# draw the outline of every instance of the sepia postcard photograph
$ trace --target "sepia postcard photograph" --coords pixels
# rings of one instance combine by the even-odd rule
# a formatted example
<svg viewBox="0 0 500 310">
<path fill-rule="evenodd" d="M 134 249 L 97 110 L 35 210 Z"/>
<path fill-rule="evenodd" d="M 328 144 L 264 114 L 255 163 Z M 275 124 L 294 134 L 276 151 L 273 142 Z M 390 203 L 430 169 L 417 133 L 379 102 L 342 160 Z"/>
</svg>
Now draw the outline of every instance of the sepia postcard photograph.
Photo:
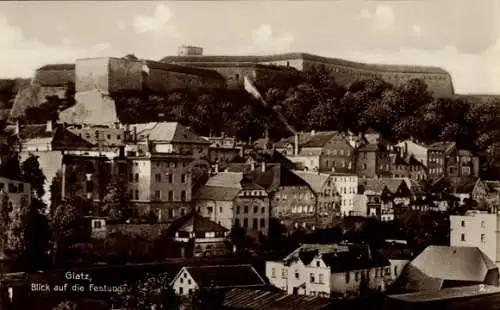
<svg viewBox="0 0 500 310">
<path fill-rule="evenodd" d="M 0 1 L 0 310 L 293 310 L 500 309 L 500 0 L 328 1 L 53 1 Z"/>
</svg>

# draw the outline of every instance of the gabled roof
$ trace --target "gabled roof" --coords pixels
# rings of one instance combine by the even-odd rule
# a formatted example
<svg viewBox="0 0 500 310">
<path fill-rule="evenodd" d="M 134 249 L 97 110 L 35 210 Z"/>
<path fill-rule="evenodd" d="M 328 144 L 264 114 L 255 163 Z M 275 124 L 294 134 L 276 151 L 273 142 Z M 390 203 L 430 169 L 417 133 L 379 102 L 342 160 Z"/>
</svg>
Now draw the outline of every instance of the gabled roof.
<svg viewBox="0 0 500 310">
<path fill-rule="evenodd" d="M 200 288 L 207 287 L 224 288 L 239 287 L 263 286 L 267 284 L 263 279 L 251 265 L 218 265 L 216 266 L 191 266 L 182 268 L 188 272 L 196 283 Z M 182 269 L 179 273 L 183 273 Z"/>
<path fill-rule="evenodd" d="M 310 188 L 309 184 L 301 178 L 296 174 L 282 165 L 278 164 L 267 169 L 265 173 L 259 177 L 257 183 L 265 188 L 269 192 L 276 191 L 280 187 L 285 187 L 306 186 Z"/>
<path fill-rule="evenodd" d="M 327 131 L 325 132 L 302 132 L 298 133 L 299 143 L 300 148 L 321 148 L 325 146 L 331 139 L 340 133 L 336 131 Z M 294 145 L 295 141 L 295 136 L 289 137 L 279 141 L 274 145 L 278 148 L 283 148 L 289 145 Z M 348 143 L 347 139 L 345 143 Z"/>
<path fill-rule="evenodd" d="M 445 153 L 450 151 L 452 148 L 456 146 L 456 143 L 454 142 L 438 142 L 431 144 L 427 147 L 431 150 L 437 150 L 445 152 Z"/>
<path fill-rule="evenodd" d="M 243 180 L 244 174 L 240 172 L 220 172 L 209 179 L 205 185 L 208 186 L 219 187 L 242 189 L 241 182 Z"/>
<path fill-rule="evenodd" d="M 205 185 L 200 188 L 193 196 L 193 200 L 200 200 L 223 201 L 233 201 L 237 197 L 241 190 L 242 189 L 226 187 L 209 186 Z"/>
<path fill-rule="evenodd" d="M 321 193 L 329 178 L 330 178 L 330 174 L 301 171 L 292 171 L 296 174 L 301 178 L 308 183 L 315 193 Z"/>
<path fill-rule="evenodd" d="M 151 123 L 135 124 L 130 125 L 130 130 L 135 129 L 140 140 L 144 140 L 147 136 L 152 141 L 157 141 L 175 143 L 183 143 L 202 144 L 209 145 L 210 142 L 193 133 L 190 129 L 176 122 L 149 122 Z"/>
<path fill-rule="evenodd" d="M 432 245 L 427 247 L 424 251 L 413 260 L 410 264 L 428 277 L 438 279 L 452 281 L 479 282 L 484 282 L 488 270 L 498 269 L 496 265 L 481 250 L 476 247 L 462 247 L 440 246 Z"/>
<path fill-rule="evenodd" d="M 360 147 L 358 150 L 358 152 L 373 152 L 380 151 L 381 149 L 380 145 L 377 143 L 370 143 Z"/>
<path fill-rule="evenodd" d="M 196 213 L 191 213 L 175 221 L 171 224 L 177 226 L 176 232 L 191 232 L 195 233 L 216 232 L 226 232 L 229 230 L 224 227 Z"/>
<path fill-rule="evenodd" d="M 293 295 L 289 295 L 283 292 L 278 292 L 261 290 L 249 289 L 235 288 L 225 293 L 224 298 L 223 306 L 232 309 L 265 310 L 289 310 L 296 309 L 319 310 L 328 309 L 332 302 L 330 299 L 315 296 Z"/>
<path fill-rule="evenodd" d="M 365 191 L 369 191 L 378 194 L 382 193 L 385 188 L 391 192 L 391 193 L 395 193 L 403 181 L 402 179 L 388 178 L 367 178 L 365 179 L 361 179 L 360 182 L 364 187 Z"/>
<path fill-rule="evenodd" d="M 406 184 L 408 188 L 411 192 L 413 194 L 426 194 L 425 185 L 421 183 L 416 180 L 409 178 L 403 178 L 403 180 Z"/>
<path fill-rule="evenodd" d="M 55 135 L 55 130 L 47 131 L 47 124 L 30 124 L 28 125 L 24 125 L 20 126 L 19 135 L 23 140 L 28 140 L 42 138 L 51 138 Z M 15 125 L 6 126 L 5 131 L 8 133 L 13 134 L 16 127 Z"/>
</svg>

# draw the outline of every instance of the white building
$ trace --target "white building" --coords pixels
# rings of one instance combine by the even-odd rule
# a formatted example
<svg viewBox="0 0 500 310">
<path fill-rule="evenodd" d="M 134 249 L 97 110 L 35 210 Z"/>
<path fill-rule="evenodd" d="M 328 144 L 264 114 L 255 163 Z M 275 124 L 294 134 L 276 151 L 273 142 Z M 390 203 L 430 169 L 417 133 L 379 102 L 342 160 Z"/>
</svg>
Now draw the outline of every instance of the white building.
<svg viewBox="0 0 500 310">
<path fill-rule="evenodd" d="M 371 289 L 384 290 L 386 277 L 386 268 L 390 266 L 389 260 L 383 258 L 376 253 L 371 253 L 368 246 L 347 244 L 331 244 L 327 245 L 305 244 L 280 261 L 266 261 L 266 275 L 272 285 L 291 294 L 331 297 L 338 296 L 358 295 L 364 283 Z"/>
<path fill-rule="evenodd" d="M 331 173 L 335 186 L 341 198 L 340 203 L 340 211 L 342 216 L 347 215 L 355 211 L 356 200 L 356 196 L 358 192 L 359 179 L 357 175 L 351 174 L 339 174 Z"/>
<path fill-rule="evenodd" d="M 465 215 L 461 216 L 455 215 L 450 216 L 450 246 L 458 246 L 477 247 L 483 252 L 498 266 L 500 266 L 500 214 L 489 213 L 478 211 L 468 211 Z"/>
<path fill-rule="evenodd" d="M 215 266 L 191 266 L 183 267 L 174 278 L 170 284 L 177 295 L 182 296 L 188 296 L 203 288 L 225 289 L 232 288 L 256 288 L 265 286 L 266 284 L 264 280 L 251 265 L 219 265 Z"/>
</svg>

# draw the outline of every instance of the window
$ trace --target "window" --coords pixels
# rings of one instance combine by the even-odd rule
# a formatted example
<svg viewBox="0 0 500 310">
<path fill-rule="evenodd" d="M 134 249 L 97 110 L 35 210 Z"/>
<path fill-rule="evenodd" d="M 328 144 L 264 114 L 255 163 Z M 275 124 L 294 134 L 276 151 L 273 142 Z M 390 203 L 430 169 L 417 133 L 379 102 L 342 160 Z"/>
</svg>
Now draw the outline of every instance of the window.
<svg viewBox="0 0 500 310">
<path fill-rule="evenodd" d="M 239 219 L 235 219 L 235 226 L 238 227 L 240 226 Z"/>
<path fill-rule="evenodd" d="M 349 271 L 345 273 L 345 278 L 346 284 L 350 282 L 350 272 Z"/>
<path fill-rule="evenodd" d="M 248 212 L 248 206 L 245 206 L 244 209 L 244 213 L 247 214 Z"/>
<path fill-rule="evenodd" d="M 481 221 L 481 228 L 485 228 L 485 222 L 483 221 Z"/>
<path fill-rule="evenodd" d="M 322 281 L 324 281 L 323 277 L 324 279 L 324 275 L 323 274 L 319 274 L 319 283 L 321 284 L 325 283 Z"/>
<path fill-rule="evenodd" d="M 139 191 L 137 190 L 135 190 L 135 200 L 138 200 L 139 198 Z"/>
<path fill-rule="evenodd" d="M 186 191 L 181 191 L 181 201 L 184 201 L 182 202 L 186 201 Z"/>
<path fill-rule="evenodd" d="M 180 287 L 179 290 L 179 294 L 182 295 L 183 293 L 183 287 Z"/>
<path fill-rule="evenodd" d="M 20 193 L 24 192 L 24 185 L 23 183 L 19 183 L 18 186 L 18 192 Z"/>
<path fill-rule="evenodd" d="M 367 168 L 367 165 L 365 164 L 362 165 L 364 170 L 368 169 Z"/>
<path fill-rule="evenodd" d="M 161 193 L 158 189 L 156 192 L 155 190 L 155 200 L 160 200 L 161 198 Z"/>
<path fill-rule="evenodd" d="M 287 277 L 287 269 L 282 269 L 281 274 L 282 279 L 286 279 Z"/>
<path fill-rule="evenodd" d="M 310 275 L 310 283 L 315 283 L 315 276 L 312 272 Z"/>
<path fill-rule="evenodd" d="M 258 227 L 258 219 L 254 218 L 253 220 L 253 224 L 252 228 L 255 229 L 259 228 Z"/>
<path fill-rule="evenodd" d="M 240 206 L 237 206 L 236 209 L 236 214 L 239 214 L 240 212 Z"/>
<path fill-rule="evenodd" d="M 183 174 L 181 176 L 181 183 L 186 183 L 186 176 L 187 175 Z"/>
<path fill-rule="evenodd" d="M 256 206 L 254 206 L 254 213 L 258 213 L 258 207 Z"/>
<path fill-rule="evenodd" d="M 397 276 L 398 274 L 398 266 L 394 266 L 394 275 Z"/>
<path fill-rule="evenodd" d="M 464 227 L 465 227 L 465 221 L 462 220 L 461 222 L 461 226 Z"/>
<path fill-rule="evenodd" d="M 355 281 L 359 281 L 359 272 L 355 272 Z"/>
<path fill-rule="evenodd" d="M 246 218 L 244 218 L 243 223 L 243 227 L 246 228 L 248 227 L 248 219 Z"/>
<path fill-rule="evenodd" d="M 261 228 L 265 228 L 265 219 L 261 218 L 263 219 L 260 219 L 260 226 Z"/>
<path fill-rule="evenodd" d="M 168 194 L 168 199 L 169 201 L 173 201 L 174 199 L 174 195 L 173 191 L 169 191 Z"/>
<path fill-rule="evenodd" d="M 299 270 L 295 270 L 294 274 L 295 272 L 295 279 L 300 279 L 300 275 L 298 271 Z"/>
<path fill-rule="evenodd" d="M 316 267 L 320 267 L 321 264 L 319 260 L 317 261 L 316 262 Z"/>
<path fill-rule="evenodd" d="M 486 242 L 485 238 L 485 234 L 481 234 L 481 243 L 485 243 Z"/>
<path fill-rule="evenodd" d="M 261 213 L 264 214 L 265 212 L 265 207 L 262 207 L 261 209 Z"/>
<path fill-rule="evenodd" d="M 213 207 L 207 207 L 207 212 L 209 213 L 213 213 Z"/>
<path fill-rule="evenodd" d="M 161 182 L 161 174 L 156 174 L 155 180 L 157 181 L 155 182 Z"/>
<path fill-rule="evenodd" d="M 271 273 L 271 278 L 276 278 L 276 269 L 274 268 L 272 268 Z"/>
<path fill-rule="evenodd" d="M 461 236 L 461 241 L 465 241 L 465 234 L 462 233 Z"/>
<path fill-rule="evenodd" d="M 169 183 L 173 183 L 173 174 L 169 173 L 168 176 Z"/>
<path fill-rule="evenodd" d="M 137 172 L 135 175 L 135 181 L 136 183 L 139 182 L 139 176 Z"/>
</svg>

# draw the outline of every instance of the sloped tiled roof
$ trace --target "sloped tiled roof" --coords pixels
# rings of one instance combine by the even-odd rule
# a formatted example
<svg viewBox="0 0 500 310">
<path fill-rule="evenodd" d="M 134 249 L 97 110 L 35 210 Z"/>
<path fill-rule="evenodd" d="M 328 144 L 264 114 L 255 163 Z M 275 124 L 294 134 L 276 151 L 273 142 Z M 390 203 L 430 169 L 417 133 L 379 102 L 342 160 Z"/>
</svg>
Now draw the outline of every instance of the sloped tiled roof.
<svg viewBox="0 0 500 310">
<path fill-rule="evenodd" d="M 209 186 L 205 185 L 198 190 L 193 197 L 193 200 L 200 200 L 223 201 L 233 201 L 238 195 L 241 190 L 237 188 L 225 187 Z"/>
<path fill-rule="evenodd" d="M 208 186 L 217 187 L 242 189 L 241 182 L 243 179 L 243 173 L 237 172 L 220 172 L 209 179 L 205 185 Z"/>
<path fill-rule="evenodd" d="M 447 152 L 457 145 L 456 144 L 455 142 L 437 142 L 432 144 L 431 144 L 427 147 L 430 149 L 435 150 L 439 150 L 445 152 Z"/>
<path fill-rule="evenodd" d="M 364 187 L 366 192 L 367 191 L 371 191 L 375 193 L 382 193 L 383 189 L 387 187 L 388 190 L 393 193 L 396 192 L 396 191 L 403 181 L 402 179 L 386 178 L 368 178 L 360 180 L 360 182 Z"/>
<path fill-rule="evenodd" d="M 266 171 L 259 179 L 257 183 L 265 188 L 269 192 L 276 191 L 279 187 L 283 187 L 304 186 L 310 187 L 309 184 L 293 172 L 282 165 L 278 164 L 274 165 L 268 169 Z"/>
<path fill-rule="evenodd" d="M 227 232 L 228 230 L 224 227 L 196 213 L 191 213 L 186 216 L 179 219 L 171 225 L 178 225 L 176 231 L 187 232 L 201 233 L 210 232 Z"/>
<path fill-rule="evenodd" d="M 341 134 L 336 131 L 327 131 L 325 132 L 302 132 L 298 133 L 299 142 L 299 146 L 303 148 L 321 148 L 336 135 Z M 292 136 L 279 141 L 274 145 L 278 148 L 283 148 L 289 144 L 293 145 L 295 142 L 295 138 L 296 137 Z"/>
<path fill-rule="evenodd" d="M 427 276 L 431 278 L 453 281 L 480 282 L 484 282 L 487 272 L 498 267 L 481 250 L 475 247 L 460 247 L 442 246 L 430 245 L 422 253 L 413 260 L 410 264 Z"/>
<path fill-rule="evenodd" d="M 219 265 L 217 266 L 192 266 L 186 267 L 186 269 L 200 288 L 212 286 L 218 288 L 240 287 L 251 286 L 262 286 L 267 285 L 263 279 L 251 265 Z"/>
<path fill-rule="evenodd" d="M 330 176 L 329 174 L 304 171 L 294 171 L 295 175 L 296 174 L 310 185 L 314 192 L 319 193 L 321 193 Z"/>
<path fill-rule="evenodd" d="M 54 136 L 55 130 L 53 130 L 49 132 L 46 130 L 47 128 L 46 124 L 31 124 L 27 125 L 24 125 L 20 126 L 20 130 L 19 134 L 21 138 L 27 140 L 39 138 L 51 138 Z M 6 126 L 5 131 L 12 134 L 13 133 L 15 129 L 15 125 L 8 125 L 10 126 Z"/>
<path fill-rule="evenodd" d="M 330 299 L 315 296 L 293 295 L 289 295 L 283 292 L 274 292 L 262 290 L 258 290 L 238 288 L 235 288 L 225 293 L 224 298 L 223 306 L 232 309 L 265 310 L 290 310 L 294 309 L 321 310 L 328 309 L 332 302 Z"/>
<path fill-rule="evenodd" d="M 363 146 L 361 146 L 358 150 L 358 152 L 373 152 L 378 151 L 380 150 L 380 146 L 376 143 L 370 143 Z"/>
<path fill-rule="evenodd" d="M 210 142 L 193 133 L 190 129 L 176 122 L 149 122 L 151 123 L 135 124 L 130 125 L 130 130 L 136 129 L 137 133 L 139 139 L 145 139 L 147 135 L 151 141 L 171 142 L 178 143 L 182 143 L 205 144 L 209 146 Z"/>
</svg>

